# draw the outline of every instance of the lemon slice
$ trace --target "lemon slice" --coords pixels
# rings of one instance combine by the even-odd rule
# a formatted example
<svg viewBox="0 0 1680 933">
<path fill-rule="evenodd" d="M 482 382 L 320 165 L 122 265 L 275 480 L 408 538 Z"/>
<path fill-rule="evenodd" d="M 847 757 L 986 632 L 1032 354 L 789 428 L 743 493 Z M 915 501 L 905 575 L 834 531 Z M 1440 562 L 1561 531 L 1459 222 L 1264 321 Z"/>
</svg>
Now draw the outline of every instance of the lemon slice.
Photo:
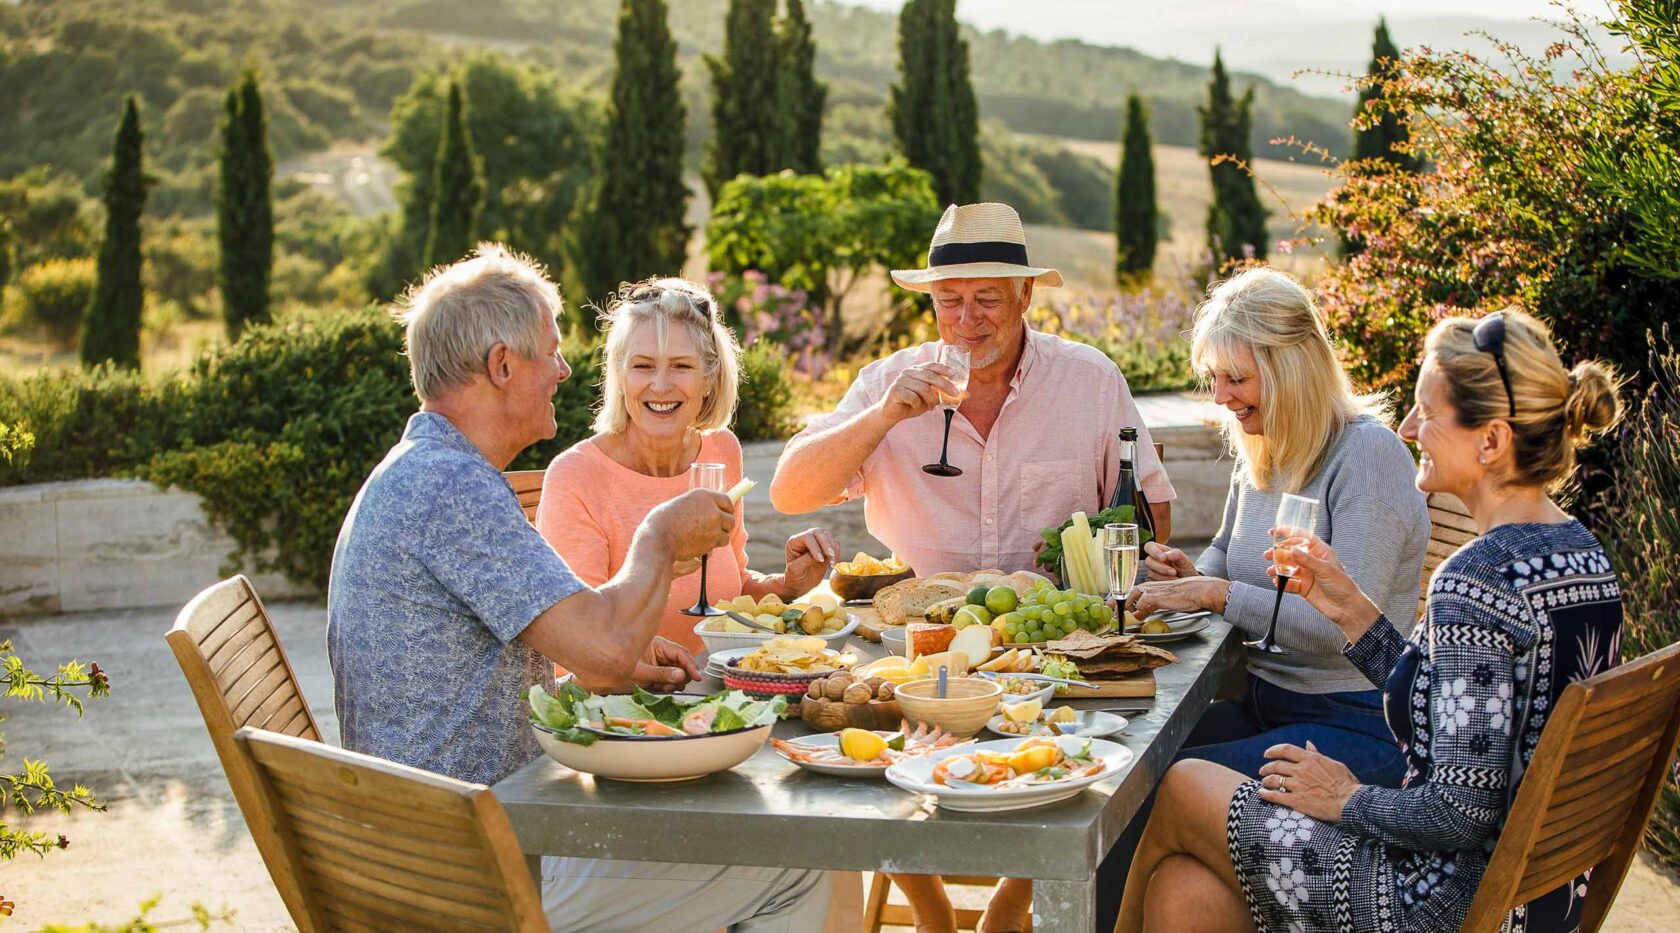
<svg viewBox="0 0 1680 933">
<path fill-rule="evenodd" d="M 873 731 L 856 728 L 847 728 L 841 732 L 839 746 L 842 754 L 858 762 L 869 762 L 878 759 L 888 747 L 888 741 Z"/>
<path fill-rule="evenodd" d="M 1015 704 L 1008 704 L 1003 707 L 1004 716 L 1009 722 L 1028 723 L 1036 721 L 1042 711 L 1042 701 L 1036 697 L 1030 700 Z"/>
<path fill-rule="evenodd" d="M 1048 722 L 1063 723 L 1072 723 L 1077 721 L 1077 715 L 1072 707 L 1063 706 L 1056 709 L 1053 713 L 1047 720 Z"/>
</svg>

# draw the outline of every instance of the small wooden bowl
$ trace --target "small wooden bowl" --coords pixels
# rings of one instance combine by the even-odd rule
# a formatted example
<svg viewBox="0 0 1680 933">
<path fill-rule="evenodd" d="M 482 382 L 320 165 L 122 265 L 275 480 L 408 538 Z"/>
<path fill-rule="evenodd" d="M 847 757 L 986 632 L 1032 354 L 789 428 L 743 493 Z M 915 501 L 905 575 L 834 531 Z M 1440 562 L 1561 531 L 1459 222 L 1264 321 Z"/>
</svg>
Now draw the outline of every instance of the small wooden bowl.
<svg viewBox="0 0 1680 933">
<path fill-rule="evenodd" d="M 830 585 L 835 595 L 845 601 L 864 600 L 872 599 L 879 590 L 895 583 L 915 577 L 914 569 L 907 569 L 899 573 L 891 574 L 859 575 L 845 574 L 837 571 L 833 572 L 830 579 Z"/>
<path fill-rule="evenodd" d="M 848 704 L 838 701 L 821 700 L 806 696 L 800 701 L 800 716 L 818 732 L 835 732 L 850 727 L 887 731 L 898 729 L 904 716 L 896 700 L 882 701 L 872 701 L 862 704 Z"/>
<path fill-rule="evenodd" d="M 975 735 L 996 712 L 1002 695 L 1002 687 L 994 681 L 965 677 L 949 677 L 947 685 L 947 697 L 938 698 L 938 678 L 930 678 L 908 682 L 896 688 L 895 695 L 906 720 L 912 723 L 923 722 L 959 737 Z"/>
</svg>

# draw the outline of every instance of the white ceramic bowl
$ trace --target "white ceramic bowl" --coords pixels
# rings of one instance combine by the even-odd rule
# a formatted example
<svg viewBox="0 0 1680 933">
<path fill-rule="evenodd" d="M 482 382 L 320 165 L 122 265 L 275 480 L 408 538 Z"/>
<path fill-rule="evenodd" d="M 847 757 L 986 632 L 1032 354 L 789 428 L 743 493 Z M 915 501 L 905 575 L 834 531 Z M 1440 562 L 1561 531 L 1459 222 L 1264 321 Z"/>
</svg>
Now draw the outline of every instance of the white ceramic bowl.
<svg viewBox="0 0 1680 933">
<path fill-rule="evenodd" d="M 880 634 L 881 643 L 888 653 L 897 656 L 904 656 L 907 642 L 906 629 L 902 626 L 883 629 Z"/>
<path fill-rule="evenodd" d="M 1005 679 L 1015 679 L 1031 682 L 1042 682 L 1042 687 L 1034 692 L 1022 694 L 1012 693 L 1005 691 L 1000 698 L 1000 707 L 1025 702 L 1036 697 L 1046 709 L 1054 704 L 1057 685 L 1053 683 L 1040 681 L 1040 675 L 982 672 L 977 672 L 977 676 L 1002 684 Z"/>
<path fill-rule="evenodd" d="M 701 639 L 708 654 L 736 648 L 756 648 L 774 636 L 766 633 L 752 632 L 740 633 L 707 631 L 702 628 L 710 619 L 703 619 L 698 620 L 693 630 Z M 836 632 L 818 636 L 808 636 L 822 638 L 826 641 L 837 644 L 856 629 L 859 619 L 854 613 L 847 613 L 847 623 Z M 808 637 L 794 635 L 790 637 Z"/>
<path fill-rule="evenodd" d="M 669 737 L 602 736 L 594 744 L 587 746 L 561 741 L 544 728 L 532 724 L 537 739 L 544 751 L 558 763 L 574 770 L 616 780 L 638 782 L 666 782 L 692 779 L 729 769 L 748 759 L 769 740 L 772 724 L 712 735 Z"/>
</svg>

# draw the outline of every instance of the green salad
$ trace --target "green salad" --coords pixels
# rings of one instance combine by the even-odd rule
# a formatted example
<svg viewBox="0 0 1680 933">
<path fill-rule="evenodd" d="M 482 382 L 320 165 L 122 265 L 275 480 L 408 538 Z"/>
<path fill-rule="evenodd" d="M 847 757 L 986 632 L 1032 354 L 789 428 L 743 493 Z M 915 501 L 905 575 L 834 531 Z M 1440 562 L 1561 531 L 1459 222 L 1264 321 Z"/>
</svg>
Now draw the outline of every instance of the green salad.
<svg viewBox="0 0 1680 933">
<path fill-rule="evenodd" d="M 703 698 L 654 694 L 637 687 L 631 694 L 595 695 L 569 680 L 553 695 L 537 684 L 528 692 L 532 722 L 564 741 L 587 746 L 598 740 L 601 732 L 640 736 L 690 736 L 720 733 L 774 723 L 787 707 L 786 697 L 778 696 L 770 700 L 757 700 L 740 691 L 723 691 Z"/>
</svg>

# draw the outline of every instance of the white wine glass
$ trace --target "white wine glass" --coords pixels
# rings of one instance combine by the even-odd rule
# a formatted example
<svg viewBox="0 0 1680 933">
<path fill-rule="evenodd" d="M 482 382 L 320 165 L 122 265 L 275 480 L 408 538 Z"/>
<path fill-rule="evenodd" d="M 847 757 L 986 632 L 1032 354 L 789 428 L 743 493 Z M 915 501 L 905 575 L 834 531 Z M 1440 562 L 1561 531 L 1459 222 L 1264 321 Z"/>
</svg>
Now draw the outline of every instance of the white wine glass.
<svg viewBox="0 0 1680 933">
<path fill-rule="evenodd" d="M 1109 596 L 1116 601 L 1116 610 L 1122 629 L 1124 625 L 1124 610 L 1127 598 L 1135 582 L 1139 556 L 1139 525 L 1130 523 L 1106 524 L 1102 529 L 1102 543 L 1108 580 Z"/>
<path fill-rule="evenodd" d="M 721 493 L 726 491 L 725 465 L 718 463 L 695 462 L 691 466 L 688 473 L 689 489 L 704 489 Z M 720 616 L 726 613 L 710 605 L 707 593 L 707 567 L 709 554 L 702 554 L 701 558 L 699 592 L 696 604 L 686 609 L 680 610 L 681 614 L 692 616 Z"/>
<path fill-rule="evenodd" d="M 948 444 L 951 425 L 956 409 L 966 397 L 969 376 L 970 358 L 968 351 L 962 347 L 942 343 L 939 348 L 937 362 L 951 370 L 951 379 L 960 394 L 954 396 L 940 391 L 941 403 L 944 407 L 944 432 L 939 463 L 924 465 L 923 470 L 932 475 L 949 477 L 962 476 L 962 470 L 948 463 Z"/>
<path fill-rule="evenodd" d="M 1294 549 L 1301 545 L 1307 535 L 1315 533 L 1319 500 L 1284 493 L 1280 501 L 1272 531 L 1274 569 L 1276 577 L 1276 596 L 1269 626 L 1265 635 L 1258 641 L 1244 642 L 1248 647 L 1269 653 L 1282 653 L 1283 649 L 1276 644 L 1275 632 L 1282 599 L 1289 580 L 1296 570 L 1293 560 Z"/>
</svg>

